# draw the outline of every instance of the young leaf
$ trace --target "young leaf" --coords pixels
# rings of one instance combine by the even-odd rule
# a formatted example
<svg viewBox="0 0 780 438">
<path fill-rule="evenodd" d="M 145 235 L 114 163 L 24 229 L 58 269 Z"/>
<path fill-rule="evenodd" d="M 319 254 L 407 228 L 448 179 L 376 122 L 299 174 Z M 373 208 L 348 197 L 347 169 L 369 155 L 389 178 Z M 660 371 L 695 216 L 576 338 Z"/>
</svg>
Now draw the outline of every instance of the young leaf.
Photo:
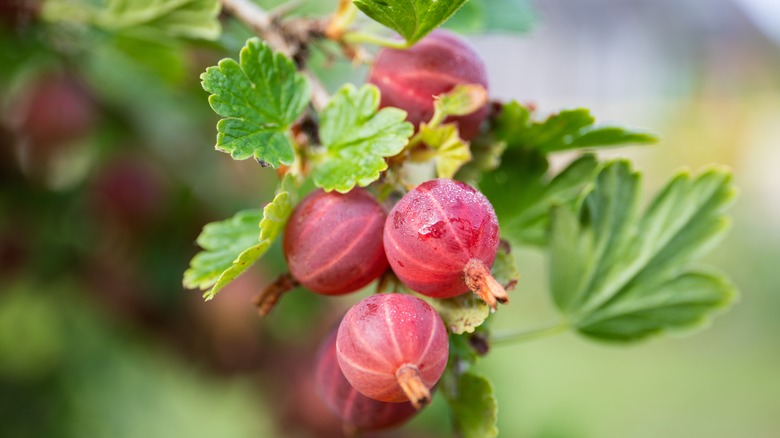
<svg viewBox="0 0 780 438">
<path fill-rule="evenodd" d="M 434 105 L 435 113 L 430 124 L 437 124 L 442 120 L 449 116 L 462 116 L 470 114 L 485 106 L 488 102 L 489 97 L 486 89 L 482 86 L 478 84 L 458 84 L 449 92 L 435 97 Z"/>
<path fill-rule="evenodd" d="M 44 3 L 43 17 L 50 21 L 70 21 L 85 22 L 99 28 L 113 32 L 137 35 L 145 35 L 151 38 L 162 38 L 157 41 L 164 41 L 165 37 L 198 38 L 212 40 L 219 38 L 221 28 L 217 18 L 220 10 L 219 0 L 181 0 L 177 1 L 161 0 L 109 0 L 97 3 L 89 0 L 49 0 Z"/>
<path fill-rule="evenodd" d="M 372 85 L 365 85 L 358 89 L 347 83 L 332 98 L 321 114 L 319 133 L 321 142 L 325 149 L 313 171 L 314 184 L 328 191 L 336 190 L 345 194 L 356 185 L 365 186 L 378 179 L 381 172 L 388 168 L 384 158 L 398 154 L 402 151 L 414 129 L 412 125 L 405 121 L 406 113 L 398 108 L 386 108 L 378 111 L 380 95 L 378 88 Z"/>
<path fill-rule="evenodd" d="M 509 149 L 504 154 L 500 165 L 495 171 L 485 174 L 479 183 L 479 187 L 493 205 L 500 223 L 502 235 L 513 242 L 543 246 L 546 242 L 550 206 L 571 204 L 592 180 L 597 166 L 596 159 L 591 155 L 585 155 L 575 160 L 566 168 L 553 177 L 548 174 L 548 160 L 537 151 L 521 149 Z"/>
<path fill-rule="evenodd" d="M 203 88 L 210 93 L 209 102 L 213 110 L 224 118 L 218 122 L 217 149 L 231 154 L 232 158 L 241 160 L 253 157 L 275 167 L 281 164 L 292 164 L 294 157 L 293 147 L 287 132 L 288 127 L 302 114 L 310 99 L 310 88 L 304 76 L 298 72 L 292 61 L 280 53 L 274 53 L 267 45 L 256 38 L 250 38 L 240 53 L 240 64 L 232 59 L 222 59 L 216 67 L 210 67 L 201 76 Z"/>
<path fill-rule="evenodd" d="M 210 300 L 225 286 L 245 271 L 267 251 L 273 241 L 283 229 L 292 209 L 289 193 L 281 192 L 262 211 L 254 209 L 241 211 L 228 220 L 207 224 L 196 241 L 204 250 L 194 256 L 189 269 L 185 271 L 183 285 L 188 288 L 210 289 L 204 293 L 204 299 Z M 258 237 L 258 226 L 260 231 Z"/>
<path fill-rule="evenodd" d="M 472 158 L 468 143 L 460 138 L 456 124 L 446 124 L 432 127 L 424 123 L 420 126 L 419 139 L 428 147 L 417 151 L 412 151 L 411 158 L 414 161 L 426 161 L 432 158 L 436 165 L 436 173 L 439 178 L 452 178 L 459 169 Z"/>
<path fill-rule="evenodd" d="M 688 172 L 680 172 L 656 197 L 641 216 L 639 212 L 639 175 L 631 170 L 627 162 L 617 161 L 608 164 L 599 173 L 594 187 L 585 197 L 577 215 L 564 206 L 553 209 L 550 236 L 550 277 L 552 294 L 557 307 L 566 315 L 570 324 L 586 335 L 600 339 L 618 341 L 635 341 L 664 331 L 690 328 L 709 320 L 712 314 L 730 304 L 736 293 L 734 286 L 717 273 L 691 267 L 691 263 L 714 245 L 727 229 L 728 222 L 724 215 L 734 196 L 729 172 L 715 167 L 693 179 Z"/>
<path fill-rule="evenodd" d="M 498 436 L 497 419 L 497 405 L 492 384 L 484 377 L 470 372 L 466 372 L 456 377 L 456 382 L 452 390 L 444 392 L 451 410 L 455 428 L 461 438 L 490 438 Z"/>
<path fill-rule="evenodd" d="M 595 120 L 587 109 L 581 108 L 577 109 L 565 110 L 550 116 L 545 121 L 534 121 L 532 110 L 514 101 L 504 105 L 496 119 L 494 127 L 497 139 L 507 142 L 508 148 L 518 148 L 533 149 L 545 154 L 555 152 L 586 147 L 605 146 L 615 146 L 633 143 L 644 144 L 654 143 L 658 141 L 654 135 L 643 132 L 627 130 L 619 127 L 599 126 L 594 126 Z"/>
<path fill-rule="evenodd" d="M 367 15 L 374 20 L 396 31 L 411 45 L 418 41 L 449 18 L 464 4 L 467 0 L 452 0 L 448 1 L 432 0 L 354 0 L 354 4 Z"/>
</svg>

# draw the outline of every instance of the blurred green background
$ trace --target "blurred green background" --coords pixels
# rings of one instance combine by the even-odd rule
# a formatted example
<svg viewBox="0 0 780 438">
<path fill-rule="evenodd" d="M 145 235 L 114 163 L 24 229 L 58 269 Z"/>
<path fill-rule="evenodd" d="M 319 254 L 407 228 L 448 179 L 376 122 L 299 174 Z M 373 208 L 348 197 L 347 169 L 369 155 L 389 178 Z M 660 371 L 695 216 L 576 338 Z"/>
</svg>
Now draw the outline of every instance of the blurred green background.
<svg viewBox="0 0 780 438">
<path fill-rule="evenodd" d="M 181 287 L 181 275 L 196 249 L 194 241 L 203 224 L 270 201 L 277 176 L 252 161 L 236 162 L 213 150 L 216 116 L 209 108 L 197 76 L 224 56 L 234 56 L 250 33 L 223 16 L 224 34 L 215 44 L 186 40 L 142 42 L 37 20 L 34 2 L 22 2 L 22 11 L 2 6 L 0 25 L 0 437 L 339 437 L 340 427 L 318 401 L 312 387 L 313 355 L 320 337 L 349 305 L 366 294 L 328 300 L 301 291 L 288 295 L 266 321 L 257 319 L 250 298 L 283 269 L 278 245 L 262 263 L 208 303 Z M 543 113 L 577 105 L 591 108 L 599 121 L 650 129 L 664 138 L 658 146 L 613 150 L 604 156 L 629 156 L 644 173 L 648 197 L 681 165 L 697 169 L 714 161 L 732 166 L 741 196 L 732 211 L 733 232 L 706 260 L 727 271 L 743 292 L 739 303 L 707 329 L 689 336 L 667 337 L 628 347 L 605 346 L 569 333 L 515 345 L 496 345 L 477 367 L 496 384 L 501 436 L 539 438 L 594 437 L 780 437 L 780 194 L 780 3 L 760 0 L 547 0 L 537 3 L 502 1 L 493 9 L 463 9 L 505 32 L 495 20 L 496 10 L 514 2 L 513 23 L 528 32 L 468 36 L 488 64 L 492 97 L 535 103 Z M 557 321 L 547 293 L 544 253 L 519 250 L 516 257 L 523 276 L 511 303 L 494 316 L 494 330 L 535 329 Z M 446 410 L 439 399 L 407 427 L 378 436 L 448 436 Z M 313 55 L 331 89 L 346 79 L 360 81 L 363 73 L 317 49 Z M 305 1 L 301 13 L 327 13 L 334 2 Z M 475 21 L 459 16 L 451 25 L 468 31 Z"/>
</svg>

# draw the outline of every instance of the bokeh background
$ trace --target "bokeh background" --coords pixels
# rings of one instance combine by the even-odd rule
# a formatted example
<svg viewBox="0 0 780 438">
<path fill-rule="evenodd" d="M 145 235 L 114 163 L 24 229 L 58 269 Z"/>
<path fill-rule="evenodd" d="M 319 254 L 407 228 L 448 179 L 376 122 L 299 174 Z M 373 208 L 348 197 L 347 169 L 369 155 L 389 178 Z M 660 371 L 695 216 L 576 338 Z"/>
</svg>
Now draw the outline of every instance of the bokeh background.
<svg viewBox="0 0 780 438">
<path fill-rule="evenodd" d="M 207 304 L 196 291 L 182 290 L 181 275 L 196 249 L 194 241 L 203 224 L 270 201 L 277 177 L 252 161 L 236 162 L 213 150 L 216 117 L 209 109 L 197 75 L 224 56 L 235 56 L 249 33 L 227 18 L 223 37 L 216 43 L 109 40 L 56 24 L 42 23 L 35 17 L 36 2 L 25 2 L 34 12 L 11 12 L 4 1 L 0 23 L 0 437 L 339 437 L 339 425 L 319 403 L 312 389 L 313 354 L 319 340 L 344 309 L 362 295 L 328 300 L 301 291 L 288 295 L 268 319 L 259 321 L 250 302 L 253 295 L 284 268 L 277 246 L 265 260 Z M 566 107 L 589 107 L 598 120 L 654 131 L 664 140 L 655 146 L 611 150 L 607 156 L 628 156 L 643 173 L 648 197 L 679 168 L 721 163 L 731 166 L 740 191 L 730 235 L 706 260 L 727 271 L 743 293 L 739 303 L 707 329 L 685 337 L 665 337 L 625 348 L 599 344 L 572 334 L 495 347 L 477 367 L 496 384 L 501 436 L 540 438 L 595 437 L 780 437 L 780 183 L 780 3 L 772 0 L 546 0 L 525 4 L 503 19 L 524 24 L 524 34 L 468 35 L 489 68 L 492 97 L 535 103 L 543 113 Z M 503 330 L 543 327 L 557 320 L 548 296 L 544 253 L 528 250 L 516 253 L 522 279 L 511 304 L 495 315 L 493 328 Z M 439 399 L 407 427 L 377 436 L 449 436 L 447 412 Z M 334 87 L 348 78 L 359 83 L 364 72 L 318 52 L 314 55 L 328 85 Z M 300 13 L 327 13 L 334 2 L 306 1 Z"/>
</svg>

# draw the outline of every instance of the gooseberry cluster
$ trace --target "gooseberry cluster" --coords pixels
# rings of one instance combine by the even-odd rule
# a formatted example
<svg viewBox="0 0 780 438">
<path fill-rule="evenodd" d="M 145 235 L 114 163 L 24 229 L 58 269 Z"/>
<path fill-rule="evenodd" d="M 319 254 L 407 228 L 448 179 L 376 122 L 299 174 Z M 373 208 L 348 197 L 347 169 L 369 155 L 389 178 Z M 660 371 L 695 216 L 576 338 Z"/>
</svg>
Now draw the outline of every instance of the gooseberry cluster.
<svg viewBox="0 0 780 438">
<path fill-rule="evenodd" d="M 421 184 L 403 196 L 388 214 L 368 190 L 359 188 L 344 194 L 315 190 L 295 208 L 285 231 L 283 247 L 292 278 L 317 294 L 338 295 L 353 292 L 382 276 L 390 266 L 398 279 L 414 292 L 433 298 L 447 298 L 473 291 L 489 303 L 506 300 L 506 295 L 489 273 L 499 244 L 497 219 L 492 207 L 482 194 L 464 183 L 448 179 L 436 179 Z M 382 293 L 365 298 L 349 309 L 338 327 L 324 342 L 320 350 L 317 368 L 318 392 L 331 410 L 352 427 L 364 430 L 380 429 L 400 424 L 429 402 L 432 390 L 444 372 L 449 354 L 447 329 L 438 313 L 428 303 L 410 294 Z"/>
<path fill-rule="evenodd" d="M 354 292 L 385 275 L 389 269 L 411 291 L 432 298 L 450 298 L 472 291 L 492 307 L 507 300 L 506 292 L 489 273 L 499 246 L 499 229 L 495 212 L 485 196 L 467 184 L 449 179 L 434 179 L 419 185 L 404 195 L 389 211 L 367 189 L 356 188 L 346 193 L 314 191 L 300 202 L 289 218 L 283 238 L 283 252 L 289 268 L 288 281 L 276 284 L 267 291 L 259 307 L 268 309 L 284 289 L 300 284 L 316 294 L 332 296 Z M 364 299 L 350 308 L 337 327 L 323 342 L 317 359 L 316 382 L 318 392 L 327 405 L 348 427 L 360 430 L 384 429 L 404 422 L 430 401 L 432 391 L 444 372 L 449 356 L 448 332 L 441 317 L 431 305 L 414 295 L 401 293 L 379 293 Z M 418 126 L 434 114 L 434 97 L 449 91 L 458 84 L 475 83 L 487 88 L 485 69 L 475 52 L 450 32 L 436 31 L 408 50 L 385 49 L 379 53 L 369 79 L 382 90 L 382 105 L 406 109 L 409 121 Z M 469 115 L 446 120 L 458 124 L 464 138 L 472 138 L 479 130 L 488 109 L 484 107 Z"/>
</svg>

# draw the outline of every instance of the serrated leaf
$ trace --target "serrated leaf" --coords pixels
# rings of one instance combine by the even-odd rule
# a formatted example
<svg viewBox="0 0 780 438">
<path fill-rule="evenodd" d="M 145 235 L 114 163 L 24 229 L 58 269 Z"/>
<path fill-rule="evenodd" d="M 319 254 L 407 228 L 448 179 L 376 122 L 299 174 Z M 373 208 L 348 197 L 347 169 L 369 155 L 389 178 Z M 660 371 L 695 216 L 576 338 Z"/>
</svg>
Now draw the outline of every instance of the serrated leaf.
<svg viewBox="0 0 780 438">
<path fill-rule="evenodd" d="M 384 158 L 400 154 L 414 130 L 413 126 L 405 121 L 406 113 L 396 108 L 385 108 L 379 111 L 380 92 L 378 88 L 372 85 L 365 85 L 358 89 L 347 83 L 332 98 L 321 114 L 319 134 L 322 145 L 325 149 L 313 171 L 313 178 L 315 185 L 328 191 L 336 190 L 345 194 L 356 185 L 363 187 L 378 179 L 381 172 L 388 168 Z"/>
<path fill-rule="evenodd" d="M 281 192 L 262 211 L 255 209 L 241 211 L 228 220 L 206 224 L 196 243 L 205 249 L 192 258 L 189 269 L 184 273 L 183 285 L 188 288 L 210 289 L 204 293 L 204 299 L 210 300 L 223 288 L 247 269 L 266 252 L 275 238 L 281 233 L 292 210 L 292 205 L 288 192 Z"/>
<path fill-rule="evenodd" d="M 490 313 L 490 308 L 485 302 L 472 293 L 467 293 L 462 295 L 446 299 L 436 299 L 424 297 L 439 314 L 447 327 L 453 334 L 471 333 L 486 320 Z"/>
<path fill-rule="evenodd" d="M 217 149 L 230 154 L 232 158 L 239 160 L 255 158 L 277 168 L 281 164 L 291 164 L 294 158 L 293 146 L 287 132 L 290 125 L 300 117 L 310 100 L 310 89 L 306 78 L 298 72 L 290 59 L 279 53 L 275 53 L 264 43 L 256 38 L 250 38 L 240 53 L 240 63 L 232 59 L 222 59 L 216 67 L 210 67 L 201 76 L 203 88 L 210 93 L 209 102 L 213 110 L 224 118 L 218 122 Z"/>
<path fill-rule="evenodd" d="M 451 19 L 446 22 L 445 26 L 460 32 L 475 33 L 496 33 L 503 32 L 520 34 L 528 32 L 537 20 L 537 15 L 531 0 L 469 0 Z"/>
<path fill-rule="evenodd" d="M 537 150 L 543 154 L 586 147 L 605 146 L 615 146 L 629 144 L 649 144 L 659 141 L 653 134 L 610 126 L 594 126 L 595 120 L 588 110 L 584 108 L 565 110 L 550 116 L 543 121 L 534 121 L 532 110 L 514 101 L 504 105 L 494 123 L 494 131 L 498 140 L 506 142 L 509 148 L 521 148 Z"/>
<path fill-rule="evenodd" d="M 421 150 L 419 155 L 427 161 L 427 159 L 433 159 L 435 163 L 437 176 L 440 178 L 452 178 L 459 169 L 472 158 L 468 143 L 460 138 L 456 124 L 448 124 L 432 127 L 424 123 L 420 126 L 419 138 L 428 148 Z M 412 160 L 418 160 L 416 157 L 416 152 L 413 151 L 411 156 Z"/>
<path fill-rule="evenodd" d="M 492 384 L 484 377 L 470 372 L 466 372 L 456 377 L 456 383 L 453 388 L 445 392 L 450 409 L 455 428 L 459 436 L 463 438 L 492 438 L 498 436 L 497 419 L 497 405 Z"/>
<path fill-rule="evenodd" d="M 221 27 L 217 18 L 220 10 L 219 0 L 107 0 L 101 1 L 77 0 L 48 0 L 44 5 L 42 14 L 48 21 L 71 21 L 84 22 L 105 30 L 113 32 L 161 38 L 197 38 L 213 40 L 220 36 Z"/>
<path fill-rule="evenodd" d="M 550 207 L 554 205 L 567 205 L 573 203 L 584 189 L 593 179 L 597 165 L 596 159 L 591 155 L 585 155 L 577 159 L 556 175 L 551 175 L 548 171 L 549 163 L 539 151 L 522 149 L 510 149 L 505 152 L 501 159 L 501 165 L 495 170 L 484 175 L 479 184 L 480 191 L 491 201 L 501 225 L 502 236 L 515 243 L 530 244 L 542 246 L 546 244 Z"/>
<path fill-rule="evenodd" d="M 720 275 L 692 267 L 692 263 L 709 249 L 724 235 L 728 222 L 724 215 L 734 196 L 729 172 L 715 167 L 694 178 L 688 172 L 681 172 L 660 192 L 641 216 L 639 205 L 639 174 L 631 170 L 627 162 L 617 161 L 608 164 L 600 172 L 593 188 L 587 195 L 576 213 L 565 207 L 554 208 L 552 216 L 550 250 L 551 254 L 550 273 L 551 290 L 557 307 L 564 313 L 572 326 L 587 336 L 616 341 L 635 341 L 664 331 L 690 328 L 708 321 L 716 311 L 728 306 L 736 294 L 735 287 Z"/>
<path fill-rule="evenodd" d="M 374 20 L 398 32 L 410 45 L 416 42 L 450 18 L 467 0 L 460 0 L 443 1 L 435 0 L 354 0 L 354 4 L 367 15 Z"/>
</svg>

